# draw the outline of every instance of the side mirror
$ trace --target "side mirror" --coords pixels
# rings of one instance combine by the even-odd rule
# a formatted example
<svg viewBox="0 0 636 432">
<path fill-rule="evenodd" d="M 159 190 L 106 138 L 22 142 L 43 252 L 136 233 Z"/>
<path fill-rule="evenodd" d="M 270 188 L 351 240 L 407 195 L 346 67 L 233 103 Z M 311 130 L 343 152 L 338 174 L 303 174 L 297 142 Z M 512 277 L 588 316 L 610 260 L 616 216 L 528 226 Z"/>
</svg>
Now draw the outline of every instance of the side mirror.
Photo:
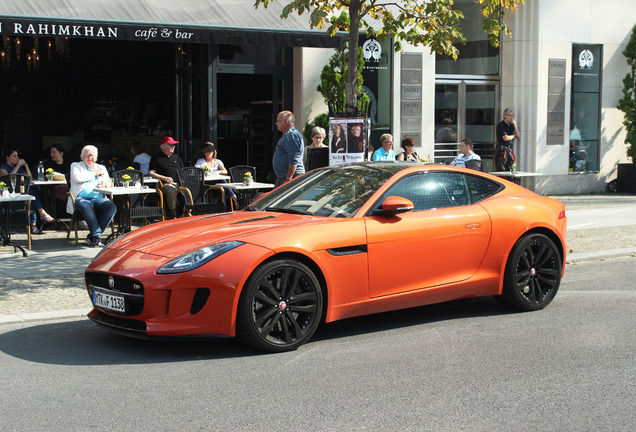
<svg viewBox="0 0 636 432">
<path fill-rule="evenodd" d="M 387 216 L 394 216 L 398 214 L 406 213 L 411 211 L 415 208 L 413 202 L 405 198 L 397 196 L 389 196 L 383 201 L 380 209 L 376 209 L 373 213 L 374 215 Z"/>
</svg>

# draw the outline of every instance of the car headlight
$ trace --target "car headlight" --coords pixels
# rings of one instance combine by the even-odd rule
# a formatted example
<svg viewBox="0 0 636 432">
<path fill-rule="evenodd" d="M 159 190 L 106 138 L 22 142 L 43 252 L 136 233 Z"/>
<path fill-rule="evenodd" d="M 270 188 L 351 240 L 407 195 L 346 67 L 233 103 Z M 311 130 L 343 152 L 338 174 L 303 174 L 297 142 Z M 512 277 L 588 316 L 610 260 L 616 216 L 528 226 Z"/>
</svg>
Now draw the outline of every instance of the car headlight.
<svg viewBox="0 0 636 432">
<path fill-rule="evenodd" d="M 238 241 L 231 241 L 229 242 L 225 242 L 213 244 L 190 252 L 177 258 L 162 266 L 157 271 L 158 274 L 168 274 L 181 273 L 193 270 L 203 265 L 226 252 L 227 252 L 245 243 Z"/>
</svg>

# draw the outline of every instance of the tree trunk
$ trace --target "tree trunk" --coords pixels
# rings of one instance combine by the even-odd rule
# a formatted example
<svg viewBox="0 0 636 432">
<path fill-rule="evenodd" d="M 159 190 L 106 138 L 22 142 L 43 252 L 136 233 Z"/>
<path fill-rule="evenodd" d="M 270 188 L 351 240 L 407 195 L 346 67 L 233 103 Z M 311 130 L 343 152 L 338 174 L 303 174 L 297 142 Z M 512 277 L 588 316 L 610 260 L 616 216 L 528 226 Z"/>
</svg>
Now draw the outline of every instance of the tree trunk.
<svg viewBox="0 0 636 432">
<path fill-rule="evenodd" d="M 361 4 L 359 0 L 352 0 L 349 7 L 350 23 L 349 46 L 349 51 L 348 66 L 346 84 L 346 96 L 345 111 L 352 114 L 356 112 L 357 104 L 357 82 L 356 84 L 357 72 L 358 54 L 360 19 L 360 12 Z"/>
</svg>

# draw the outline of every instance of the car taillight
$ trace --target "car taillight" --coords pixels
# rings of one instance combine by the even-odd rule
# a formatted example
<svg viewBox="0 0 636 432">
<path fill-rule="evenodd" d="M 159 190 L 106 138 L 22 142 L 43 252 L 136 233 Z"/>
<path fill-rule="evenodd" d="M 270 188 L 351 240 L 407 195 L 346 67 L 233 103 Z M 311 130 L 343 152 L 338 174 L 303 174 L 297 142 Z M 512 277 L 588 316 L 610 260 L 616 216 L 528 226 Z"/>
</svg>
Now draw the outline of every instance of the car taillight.
<svg viewBox="0 0 636 432">
<path fill-rule="evenodd" d="M 564 219 L 566 217 L 565 214 L 565 210 L 562 210 L 559 214 L 558 220 L 559 219 Z"/>
</svg>

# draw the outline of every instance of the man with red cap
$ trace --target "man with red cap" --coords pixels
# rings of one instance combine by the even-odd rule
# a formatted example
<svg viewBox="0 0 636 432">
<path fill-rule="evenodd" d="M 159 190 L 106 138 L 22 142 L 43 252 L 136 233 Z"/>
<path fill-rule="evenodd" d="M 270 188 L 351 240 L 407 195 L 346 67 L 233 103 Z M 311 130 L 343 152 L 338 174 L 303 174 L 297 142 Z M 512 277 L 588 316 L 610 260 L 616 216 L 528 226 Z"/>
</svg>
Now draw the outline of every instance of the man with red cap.
<svg viewBox="0 0 636 432">
<path fill-rule="evenodd" d="M 184 167 L 184 163 L 179 155 L 174 153 L 175 146 L 180 143 L 167 135 L 160 140 L 160 152 L 152 156 L 149 165 L 149 175 L 159 180 L 163 183 L 163 191 L 168 218 L 176 218 L 176 210 L 178 186 L 178 177 L 177 170 Z"/>
</svg>

